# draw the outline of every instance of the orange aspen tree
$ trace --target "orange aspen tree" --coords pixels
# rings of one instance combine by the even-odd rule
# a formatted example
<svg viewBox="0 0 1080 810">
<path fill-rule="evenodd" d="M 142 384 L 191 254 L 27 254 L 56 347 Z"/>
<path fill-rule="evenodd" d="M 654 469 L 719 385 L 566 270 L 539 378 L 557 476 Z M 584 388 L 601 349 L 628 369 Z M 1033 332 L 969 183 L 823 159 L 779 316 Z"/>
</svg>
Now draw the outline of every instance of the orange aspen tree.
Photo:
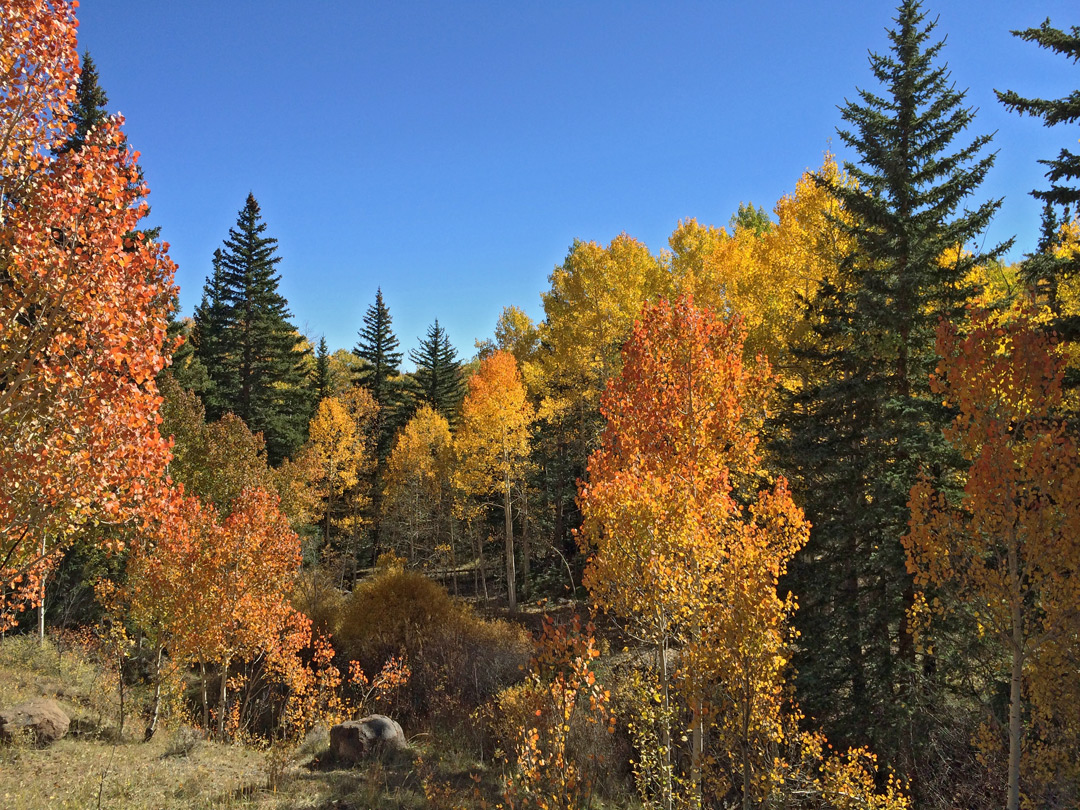
<svg viewBox="0 0 1080 810">
<path fill-rule="evenodd" d="M 468 390 L 462 406 L 462 424 L 457 437 L 456 447 L 460 460 L 458 475 L 462 490 L 475 495 L 499 494 L 504 516 L 506 577 L 509 607 L 512 612 L 517 609 L 515 559 L 512 506 L 513 485 L 524 475 L 529 451 L 530 427 L 534 417 L 514 356 L 507 351 L 499 351 L 482 361 L 479 370 L 468 381 Z"/>
<path fill-rule="evenodd" d="M 217 725 L 218 735 L 225 733 L 230 665 L 236 660 L 264 655 L 279 667 L 285 667 L 280 659 L 290 654 L 298 635 L 306 642 L 308 634 L 296 634 L 297 614 L 288 601 L 301 560 L 299 539 L 278 507 L 278 497 L 261 489 L 248 489 L 237 498 L 227 519 L 219 522 L 217 510 L 174 489 L 165 493 L 162 505 L 149 523 L 148 544 L 135 550 L 129 562 L 126 598 L 134 621 L 157 644 L 166 647 L 175 659 L 219 666 L 220 672 Z M 204 682 L 204 722 L 209 716 Z"/>
<path fill-rule="evenodd" d="M 656 648 L 663 722 L 661 735 L 664 781 L 659 787 L 661 805 L 671 808 L 679 790 L 672 749 L 673 683 L 667 652 L 672 646 L 683 650 L 679 683 L 693 716 L 689 802 L 700 806 L 703 776 L 705 718 L 722 732 L 742 775 L 741 794 L 745 808 L 754 796 L 751 745 L 776 732 L 791 603 L 777 597 L 775 585 L 789 558 L 805 542 L 809 528 L 781 481 L 747 509 L 734 496 L 737 487 L 744 497 L 754 485 L 759 469 L 757 444 L 771 382 L 767 362 L 743 363 L 744 330 L 739 319 L 723 320 L 684 297 L 672 304 L 646 305 L 623 352 L 622 370 L 605 391 L 601 406 L 606 422 L 599 449 L 589 459 L 588 482 L 581 491 L 583 549 L 591 553 L 584 580 L 597 604 L 625 621 L 628 632 Z"/>
<path fill-rule="evenodd" d="M 107 120 L 90 132 L 84 147 L 55 157 L 51 152 L 73 129 L 65 120 L 78 75 L 74 3 L 61 0 L 6 0 L 0 8 L 0 430 L 0 616 L 0 628 L 11 623 L 17 610 L 42 602 L 44 578 L 77 528 L 91 519 L 115 524 L 131 519 L 150 482 L 160 476 L 168 457 L 168 446 L 157 431 L 159 398 L 153 380 L 165 363 L 162 351 L 174 269 L 162 246 L 134 233 L 147 210 L 135 155 L 126 146 L 119 117 Z"/>
<path fill-rule="evenodd" d="M 992 634 L 1009 660 L 1009 695 L 1007 808 L 1018 810 L 1025 792 L 1022 757 L 1036 750 L 1038 729 L 1025 728 L 1025 718 L 1044 719 L 1048 728 L 1077 730 L 1068 690 L 1075 692 L 1075 663 L 1080 652 L 1080 583 L 1075 574 L 1080 567 L 1080 445 L 1055 412 L 1061 404 L 1064 359 L 1051 340 L 1023 315 L 1011 323 L 997 324 L 991 315 L 977 315 L 965 335 L 948 323 L 939 328 L 937 346 L 941 360 L 931 387 L 958 411 L 946 436 L 970 464 L 962 496 L 953 499 L 922 481 L 911 490 L 910 534 L 905 538 L 909 569 L 920 587 L 950 586 L 960 590 L 959 604 L 972 613 L 981 633 Z M 1076 779 L 1075 736 L 1072 741 L 1072 778 Z"/>
</svg>

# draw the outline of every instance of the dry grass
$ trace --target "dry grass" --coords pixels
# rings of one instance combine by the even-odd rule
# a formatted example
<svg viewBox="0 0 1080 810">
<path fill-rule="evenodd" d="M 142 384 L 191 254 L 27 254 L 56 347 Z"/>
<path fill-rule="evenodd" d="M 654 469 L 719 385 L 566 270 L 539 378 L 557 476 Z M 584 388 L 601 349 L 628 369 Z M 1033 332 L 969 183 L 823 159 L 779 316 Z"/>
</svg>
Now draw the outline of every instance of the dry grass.
<svg viewBox="0 0 1080 810">
<path fill-rule="evenodd" d="M 260 810 L 357 810 L 379 808 L 410 810 L 429 806 L 420 774 L 409 759 L 352 769 L 322 769 L 309 767 L 325 747 L 325 731 L 284 752 L 203 740 L 199 734 L 179 723 L 161 728 L 150 744 L 136 738 L 143 725 L 137 713 L 145 697 L 136 690 L 128 694 L 129 723 L 122 738 L 116 732 L 118 708 L 114 680 L 90 659 L 71 651 L 58 655 L 54 645 L 23 636 L 0 640 L 0 707 L 42 696 L 56 699 L 74 720 L 69 736 L 43 749 L 24 742 L 0 745 L 0 807 L 27 810 L 60 810 L 64 808 L 109 808 L 113 810 L 179 810 L 183 808 L 256 808 Z M 444 763 L 434 750 L 421 750 L 426 762 L 425 778 L 454 794 L 446 808 L 473 806 L 470 772 L 484 769 L 455 755 Z M 495 774 L 485 773 L 485 785 L 490 797 L 497 788 Z M 267 787 L 273 774 L 276 790 Z"/>
</svg>

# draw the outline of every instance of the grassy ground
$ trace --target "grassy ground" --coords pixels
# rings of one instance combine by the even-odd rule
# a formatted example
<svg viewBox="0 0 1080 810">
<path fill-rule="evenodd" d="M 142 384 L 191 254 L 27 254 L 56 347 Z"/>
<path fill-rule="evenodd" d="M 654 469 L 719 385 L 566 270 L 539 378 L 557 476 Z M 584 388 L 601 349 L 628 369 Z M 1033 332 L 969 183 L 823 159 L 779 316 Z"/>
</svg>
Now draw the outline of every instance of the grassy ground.
<svg viewBox="0 0 1080 810">
<path fill-rule="evenodd" d="M 299 747 L 271 752 L 264 749 L 202 740 L 194 730 L 180 725 L 162 728 L 149 744 L 136 737 L 142 726 L 137 716 L 121 736 L 117 730 L 118 696 L 106 670 L 76 653 L 59 654 L 53 643 L 40 646 L 35 638 L 10 637 L 0 642 L 0 706 L 9 706 L 36 697 L 55 698 L 73 720 L 68 736 L 46 748 L 35 748 L 24 741 L 0 745 L 0 807 L 16 810 L 59 810 L 63 808 L 109 808 L 113 810 L 201 808 L 316 808 L 320 810 L 365 810 L 369 808 L 448 808 L 474 805 L 474 774 L 479 776 L 486 795 L 497 795 L 497 778 L 468 754 L 454 750 L 451 740 L 418 742 L 414 756 L 352 769 L 321 769 L 316 763 L 326 744 L 325 733 L 313 735 Z M 140 694 L 127 696 L 129 719 L 139 706 Z"/>
</svg>

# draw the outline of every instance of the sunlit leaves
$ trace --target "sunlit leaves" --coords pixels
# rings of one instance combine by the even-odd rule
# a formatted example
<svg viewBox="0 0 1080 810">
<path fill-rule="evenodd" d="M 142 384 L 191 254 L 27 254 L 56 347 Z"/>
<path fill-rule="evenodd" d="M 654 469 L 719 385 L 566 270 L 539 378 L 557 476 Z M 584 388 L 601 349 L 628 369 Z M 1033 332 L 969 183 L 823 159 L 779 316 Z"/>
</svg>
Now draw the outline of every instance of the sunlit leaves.
<svg viewBox="0 0 1080 810">
<path fill-rule="evenodd" d="M 1039 776 L 1076 783 L 1080 768 L 1074 757 L 1080 726 L 1064 707 L 1076 704 L 1075 665 L 1078 655 L 1080 587 L 1074 574 L 1080 562 L 1080 446 L 1055 411 L 1061 404 L 1064 361 L 1051 340 L 1023 315 L 1004 325 L 982 314 L 966 336 L 944 323 L 939 330 L 937 346 L 942 358 L 932 388 L 957 410 L 946 436 L 970 464 L 962 497 L 955 502 L 923 480 L 911 490 L 911 529 L 905 540 L 909 569 L 921 588 L 955 587 L 962 596 L 961 610 L 971 613 L 980 632 L 991 636 L 1011 663 L 1010 785 L 1032 796 Z M 1050 758 L 1057 763 L 1046 772 L 1035 771 Z M 947 603 L 932 601 L 938 613 L 949 608 Z M 1024 753 L 1024 782 L 1019 786 L 1022 749 Z"/>
<path fill-rule="evenodd" d="M 0 8 L 0 240 L 0 481 L 0 599 L 16 601 L 37 592 L 36 580 L 56 557 L 55 551 L 78 526 L 92 519 L 116 523 L 126 520 L 168 460 L 168 447 L 156 430 L 159 400 L 153 379 L 165 364 L 162 350 L 174 268 L 162 246 L 134 233 L 147 209 L 140 201 L 146 190 L 115 118 L 92 130 L 83 148 L 54 158 L 47 151 L 68 133 L 63 117 L 72 98 L 77 64 L 73 3 L 18 0 Z"/>
<path fill-rule="evenodd" d="M 679 687 L 693 714 L 692 789 L 699 792 L 705 763 L 702 728 L 706 715 L 728 764 L 717 771 L 740 774 L 740 791 L 746 795 L 771 763 L 764 752 L 779 735 L 779 716 L 792 601 L 777 596 L 777 581 L 791 557 L 805 542 L 809 528 L 781 480 L 772 491 L 762 491 L 748 510 L 736 497 L 735 486 L 751 484 L 758 466 L 757 441 L 771 380 L 767 363 L 743 364 L 744 329 L 737 319 L 723 320 L 684 297 L 673 304 L 646 305 L 624 350 L 622 370 L 605 391 L 602 408 L 606 423 L 600 447 L 590 458 L 588 484 L 582 489 L 583 547 L 592 554 L 584 580 L 596 602 L 625 621 L 631 634 L 658 647 L 662 669 L 663 649 L 672 644 L 684 647 Z M 661 693 L 667 701 L 667 677 L 661 677 Z"/>
</svg>

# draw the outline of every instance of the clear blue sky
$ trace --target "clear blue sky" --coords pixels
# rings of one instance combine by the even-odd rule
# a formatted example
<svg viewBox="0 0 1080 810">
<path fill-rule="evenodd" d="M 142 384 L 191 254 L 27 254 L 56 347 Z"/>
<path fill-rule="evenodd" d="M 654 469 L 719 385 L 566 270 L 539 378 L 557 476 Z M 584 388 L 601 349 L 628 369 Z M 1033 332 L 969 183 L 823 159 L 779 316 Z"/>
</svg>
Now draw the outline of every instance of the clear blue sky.
<svg viewBox="0 0 1080 810">
<path fill-rule="evenodd" d="M 829 147 L 848 158 L 835 135 L 841 103 L 861 86 L 872 89 L 867 50 L 884 51 L 895 4 L 876 0 L 761 0 L 757 2 L 410 2 L 86 0 L 80 8 L 80 47 L 91 50 L 112 110 L 122 112 L 151 189 L 152 215 L 178 264 L 182 312 L 189 315 L 200 297 L 213 250 L 220 245 L 250 190 L 260 202 L 270 234 L 280 241 L 282 287 L 297 325 L 314 338 L 324 334 L 332 349 L 353 347 L 363 314 L 381 284 L 403 349 L 411 348 L 437 316 L 464 357 L 472 356 L 474 339 L 490 335 L 502 306 L 513 304 L 540 318 L 540 293 L 575 237 L 605 243 L 624 230 L 660 251 L 680 217 L 724 226 L 742 200 L 771 207 Z M 1080 86 L 1080 68 L 1009 35 L 1009 29 L 1038 25 L 1048 15 L 1059 28 L 1080 23 L 1076 0 L 937 0 L 924 5 L 948 39 L 944 54 L 956 83 L 979 110 L 971 135 L 996 130 L 997 164 L 980 195 L 1007 198 L 988 239 L 1019 238 L 1012 259 L 1033 248 L 1040 208 L 1026 193 L 1045 184 L 1037 161 L 1078 143 L 1076 127 L 1045 130 L 1037 120 L 1007 114 L 993 98 L 993 88 L 1057 98 Z"/>
</svg>

